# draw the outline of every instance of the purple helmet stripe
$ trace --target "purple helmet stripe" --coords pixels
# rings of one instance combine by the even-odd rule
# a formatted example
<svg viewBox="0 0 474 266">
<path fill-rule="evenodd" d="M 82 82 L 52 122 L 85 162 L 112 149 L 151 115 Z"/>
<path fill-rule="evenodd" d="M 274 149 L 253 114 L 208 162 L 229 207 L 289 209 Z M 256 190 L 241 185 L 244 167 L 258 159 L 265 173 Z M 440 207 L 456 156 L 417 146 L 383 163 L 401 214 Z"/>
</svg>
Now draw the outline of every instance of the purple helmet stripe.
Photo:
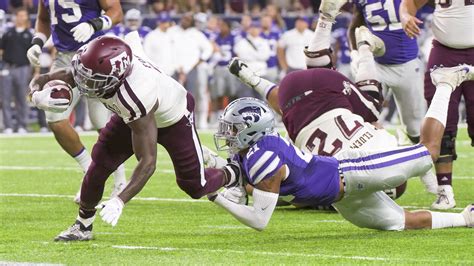
<svg viewBox="0 0 474 266">
<path fill-rule="evenodd" d="M 141 113 L 140 118 L 145 116 L 146 114 L 146 110 L 144 106 L 132 90 L 127 80 L 125 80 L 124 85 L 126 90 L 130 97 L 138 107 Z"/>
</svg>

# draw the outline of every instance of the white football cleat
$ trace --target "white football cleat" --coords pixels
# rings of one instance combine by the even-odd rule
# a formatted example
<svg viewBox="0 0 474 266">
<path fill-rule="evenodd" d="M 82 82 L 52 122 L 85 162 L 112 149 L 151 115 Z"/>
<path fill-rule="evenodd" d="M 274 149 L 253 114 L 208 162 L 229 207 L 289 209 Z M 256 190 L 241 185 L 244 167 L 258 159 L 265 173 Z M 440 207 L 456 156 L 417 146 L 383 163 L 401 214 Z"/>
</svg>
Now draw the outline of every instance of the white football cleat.
<svg viewBox="0 0 474 266">
<path fill-rule="evenodd" d="M 421 176 L 420 175 L 420 179 L 423 184 L 424 185 L 427 192 L 431 193 L 436 195 L 438 192 L 438 186 L 436 174 L 433 171 L 429 170 L 425 175 Z"/>
<path fill-rule="evenodd" d="M 370 51 L 373 53 L 374 57 L 379 57 L 384 55 L 385 53 L 385 45 L 382 39 L 373 34 L 368 28 L 364 26 L 361 26 L 355 29 L 355 35 L 357 47 L 358 49 L 361 45 L 365 44 L 369 45 Z"/>
<path fill-rule="evenodd" d="M 470 68 L 466 65 L 461 65 L 454 67 L 436 67 L 432 69 L 430 74 L 432 82 L 435 86 L 440 85 L 438 84 L 444 83 L 450 86 L 453 90 L 457 88 L 463 81 L 467 80 L 468 75 Z"/>
<path fill-rule="evenodd" d="M 88 227 L 86 227 L 81 223 L 77 220 L 74 224 L 54 238 L 54 241 L 86 241 L 91 240 L 93 239 L 92 228 L 92 224 Z"/>
<path fill-rule="evenodd" d="M 248 65 L 237 57 L 233 57 L 235 58 L 232 58 L 228 65 L 228 68 L 230 72 L 231 73 L 237 77 L 244 83 L 249 86 L 253 88 L 260 82 L 261 78 L 255 74 L 255 72 L 248 67 Z"/>
<path fill-rule="evenodd" d="M 467 64 L 463 64 L 460 66 L 466 67 L 468 71 L 466 79 L 469 80 L 474 80 L 474 66 Z"/>
<path fill-rule="evenodd" d="M 474 226 L 474 202 L 473 204 L 469 204 L 463 211 L 461 214 L 462 214 L 466 222 L 467 227 L 469 227 L 473 228 Z"/>
<path fill-rule="evenodd" d="M 216 153 L 207 147 L 203 145 L 201 145 L 203 152 L 203 158 L 204 166 L 207 168 L 222 168 L 227 165 L 227 161 Z"/>
<path fill-rule="evenodd" d="M 320 6 L 319 10 L 322 15 L 327 19 L 334 21 L 338 14 L 340 14 L 340 8 L 349 1 L 345 0 L 322 0 Z"/>
<path fill-rule="evenodd" d="M 451 185 L 439 185 L 438 188 L 438 196 L 437 200 L 431 205 L 431 209 L 444 210 L 455 208 L 456 204 L 454 197 L 454 193 Z"/>
</svg>

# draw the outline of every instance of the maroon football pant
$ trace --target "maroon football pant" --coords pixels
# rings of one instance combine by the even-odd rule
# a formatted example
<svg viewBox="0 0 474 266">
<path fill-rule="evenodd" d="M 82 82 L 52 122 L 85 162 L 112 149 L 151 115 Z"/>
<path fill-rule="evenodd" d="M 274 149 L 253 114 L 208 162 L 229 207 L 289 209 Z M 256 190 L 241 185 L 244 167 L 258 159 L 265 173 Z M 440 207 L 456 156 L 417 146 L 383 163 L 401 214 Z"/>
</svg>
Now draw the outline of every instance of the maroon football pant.
<svg viewBox="0 0 474 266">
<path fill-rule="evenodd" d="M 461 64 L 467 64 L 474 65 L 474 48 L 466 49 L 455 49 L 447 47 L 435 40 L 433 40 L 433 46 L 430 53 L 427 70 L 425 74 L 425 98 L 430 105 L 436 89 L 432 83 L 429 70 L 433 67 L 442 65 L 446 67 L 452 67 Z M 474 81 L 464 81 L 451 95 L 449 105 L 447 121 L 445 132 L 456 134 L 459 117 L 459 105 L 462 95 L 464 97 L 466 104 L 468 131 L 470 138 L 474 140 Z"/>
<path fill-rule="evenodd" d="M 170 156 L 173 163 L 178 186 L 190 196 L 197 199 L 205 195 L 218 190 L 225 182 L 224 170 L 210 168 L 204 169 L 201 148 L 199 138 L 195 129 L 193 116 L 194 102 L 192 97 L 189 93 L 187 97 L 189 115 L 185 116 L 174 125 L 164 128 L 158 129 L 157 143 L 161 144 L 166 149 Z M 106 180 L 113 172 L 116 168 L 134 154 L 132 145 L 131 134 L 131 130 L 118 115 L 114 115 L 107 124 L 101 131 L 97 142 L 94 146 L 92 152 L 92 162 L 83 180 L 81 191 L 81 209 L 83 214 L 89 212 L 88 216 L 92 215 L 93 208 L 98 204 L 102 197 Z"/>
</svg>

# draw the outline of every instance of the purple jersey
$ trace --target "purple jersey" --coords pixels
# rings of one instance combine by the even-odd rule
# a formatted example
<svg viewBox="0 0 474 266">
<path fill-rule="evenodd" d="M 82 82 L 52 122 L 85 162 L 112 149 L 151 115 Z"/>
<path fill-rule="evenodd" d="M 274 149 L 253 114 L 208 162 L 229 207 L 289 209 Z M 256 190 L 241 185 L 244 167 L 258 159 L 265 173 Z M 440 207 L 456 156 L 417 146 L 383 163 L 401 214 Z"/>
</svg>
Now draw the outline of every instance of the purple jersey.
<svg viewBox="0 0 474 266">
<path fill-rule="evenodd" d="M 220 57 L 218 62 L 216 63 L 220 66 L 226 66 L 229 62 L 235 55 L 234 51 L 234 46 L 236 42 L 236 38 L 234 34 L 230 34 L 226 36 L 224 36 L 218 35 L 216 39 L 215 38 L 215 43 L 219 46 L 221 57 Z"/>
<path fill-rule="evenodd" d="M 124 38 L 124 36 L 132 31 L 130 28 L 128 28 L 121 24 L 119 24 L 110 29 L 107 33 L 110 33 L 120 38 Z M 151 30 L 149 27 L 145 26 L 140 26 L 137 30 L 138 33 L 142 41 Z"/>
<path fill-rule="evenodd" d="M 280 192 L 280 196 L 293 196 L 291 203 L 309 205 L 331 205 L 337 197 L 339 192 L 340 177 L 338 168 L 339 166 L 338 160 L 332 157 L 314 156 L 312 154 L 303 152 L 278 135 L 267 135 L 262 138 L 251 146 L 246 156 L 240 160 L 241 166 L 250 184 L 255 185 L 263 180 L 271 177 L 284 165 L 286 164 L 288 177 L 281 183 Z"/>
<path fill-rule="evenodd" d="M 418 46 L 416 40 L 408 37 L 403 30 L 402 27 L 399 16 L 399 7 L 402 0 L 358 0 L 355 5 L 363 15 L 367 26 L 374 34 L 382 39 L 385 43 L 386 51 L 384 55 L 375 59 L 378 63 L 385 64 L 400 64 L 405 63 L 414 59 L 418 56 Z"/>
<path fill-rule="evenodd" d="M 278 65 L 277 50 L 277 43 L 281 36 L 281 31 L 271 31 L 267 33 L 263 32 L 261 33 L 261 37 L 267 40 L 269 44 L 271 51 L 271 53 L 270 57 L 267 61 L 267 67 L 270 68 L 277 67 Z"/>
<path fill-rule="evenodd" d="M 338 28 L 332 32 L 333 37 L 335 41 L 335 42 L 339 44 L 339 48 L 338 52 L 337 57 L 338 64 L 350 64 L 351 60 L 350 55 L 350 50 L 348 46 L 347 32 L 347 28 Z"/>
<path fill-rule="evenodd" d="M 101 16 L 102 10 L 97 0 L 85 0 L 63 1 L 42 0 L 44 6 L 48 11 L 50 15 L 51 25 L 51 32 L 54 44 L 57 50 L 65 52 L 72 51 L 76 51 L 86 43 L 79 43 L 74 40 L 71 30 L 73 28 L 79 24 Z M 95 33 L 94 33 L 90 39 L 91 40 L 104 33 L 100 31 Z M 49 4 L 54 3 L 53 6 Z"/>
<path fill-rule="evenodd" d="M 211 41 L 215 41 L 216 39 L 219 35 L 219 33 L 215 31 L 213 31 L 209 29 L 205 29 L 202 31 L 204 35 L 205 35 L 207 39 Z"/>
<path fill-rule="evenodd" d="M 298 132 L 311 122 L 325 113 L 336 108 L 342 108 L 347 109 L 360 116 L 367 122 L 377 122 L 380 109 L 381 99 L 375 99 L 364 92 L 359 90 L 349 79 L 342 74 L 334 70 L 323 68 L 315 68 L 313 69 L 295 71 L 290 73 L 280 82 L 278 94 L 279 100 L 279 105 L 282 112 L 283 121 L 290 137 L 294 142 Z"/>
</svg>

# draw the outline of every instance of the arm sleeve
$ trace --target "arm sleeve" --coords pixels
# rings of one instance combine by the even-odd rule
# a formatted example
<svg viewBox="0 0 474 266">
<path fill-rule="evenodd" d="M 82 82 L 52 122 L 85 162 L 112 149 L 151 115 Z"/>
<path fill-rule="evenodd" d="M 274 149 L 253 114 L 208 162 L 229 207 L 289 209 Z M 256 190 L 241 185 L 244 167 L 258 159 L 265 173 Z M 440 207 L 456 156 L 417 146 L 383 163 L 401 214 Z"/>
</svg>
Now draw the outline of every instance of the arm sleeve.
<svg viewBox="0 0 474 266">
<path fill-rule="evenodd" d="M 270 192 L 263 191 L 255 188 L 252 195 L 253 197 L 253 206 L 241 205 L 230 201 L 226 199 L 226 198 L 219 194 L 213 202 L 225 209 L 229 212 L 238 220 L 242 223 L 257 230 L 262 231 L 267 225 L 269 221 L 276 206 L 278 199 L 278 194 Z"/>
</svg>

